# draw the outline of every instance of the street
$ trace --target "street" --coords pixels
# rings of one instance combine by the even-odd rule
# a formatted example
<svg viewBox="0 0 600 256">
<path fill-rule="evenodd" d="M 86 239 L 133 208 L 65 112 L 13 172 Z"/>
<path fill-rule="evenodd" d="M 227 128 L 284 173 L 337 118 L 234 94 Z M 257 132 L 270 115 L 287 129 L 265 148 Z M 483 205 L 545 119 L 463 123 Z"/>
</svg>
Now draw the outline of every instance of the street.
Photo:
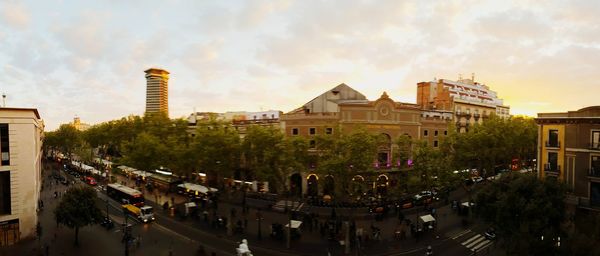
<svg viewBox="0 0 600 256">
<path fill-rule="evenodd" d="M 262 209 L 261 240 L 258 239 L 257 209 L 251 208 L 244 214 L 240 206 L 224 203 L 219 204 L 217 216 L 231 216 L 233 208 L 236 213 L 231 223 L 239 222 L 247 223 L 242 235 L 239 231 L 229 236 L 226 228 L 217 228 L 211 225 L 212 217 L 207 221 L 200 218 L 191 218 L 183 219 L 173 216 L 152 200 L 150 193 L 146 197 L 146 204 L 154 208 L 156 221 L 145 224 L 128 215 L 127 222 L 132 225 L 132 235 L 134 239 L 129 248 L 130 255 L 197 255 L 201 246 L 207 255 L 233 255 L 238 244 L 243 239 L 247 239 L 254 255 L 328 255 L 344 255 L 344 247 L 336 240 L 327 240 L 317 226 L 305 222 L 301 228 L 302 234 L 298 239 L 292 241 L 290 249 L 286 249 L 285 241 L 277 241 L 269 236 L 272 223 L 286 223 L 288 219 L 287 214 Z M 475 249 L 478 255 L 487 255 L 494 254 L 494 243 L 482 237 L 484 227 L 475 224 L 465 227 L 461 225 L 461 218 L 447 205 L 437 209 L 436 215 L 438 224 L 435 230 L 425 233 L 417 239 L 408 235 L 403 239 L 394 238 L 396 229 L 401 222 L 393 216 L 378 222 L 370 218 L 360 218 L 355 220 L 356 228 L 362 228 L 367 234 L 361 245 L 360 255 L 424 255 L 429 244 L 437 255 L 471 255 Z M 95 187 L 98 195 L 98 207 L 105 213 L 108 204 L 110 218 L 115 222 L 115 227 L 109 231 L 97 224 L 80 229 L 80 247 L 73 247 L 74 231 L 65 227 L 57 227 L 52 210 L 56 207 L 58 200 L 53 197 L 55 192 L 64 193 L 68 187 L 48 178 L 51 172 L 45 171 L 43 176 L 45 180 L 41 198 L 45 203 L 45 209 L 39 213 L 42 230 L 42 240 L 25 242 L 8 250 L 2 251 L 0 255 L 26 255 L 45 252 L 47 244 L 49 255 L 125 255 L 125 244 L 121 242 L 123 235 L 122 227 L 125 222 L 125 216 L 119 203 L 107 197 L 99 187 Z M 376 227 L 381 233 L 381 239 L 368 239 L 370 227 Z M 70 186 L 88 186 L 81 181 L 61 172 L 69 180 Z M 415 221 L 424 211 L 414 211 L 404 217 Z M 465 196 L 457 192 L 456 197 Z M 351 250 L 356 253 L 355 248 Z"/>
</svg>

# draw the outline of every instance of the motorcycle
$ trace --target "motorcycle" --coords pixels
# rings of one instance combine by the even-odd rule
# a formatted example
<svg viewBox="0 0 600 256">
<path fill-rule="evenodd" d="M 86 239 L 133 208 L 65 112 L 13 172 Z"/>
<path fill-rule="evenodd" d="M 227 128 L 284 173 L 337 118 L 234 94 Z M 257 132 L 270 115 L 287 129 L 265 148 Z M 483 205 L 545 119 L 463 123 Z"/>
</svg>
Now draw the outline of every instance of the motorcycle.
<svg viewBox="0 0 600 256">
<path fill-rule="evenodd" d="M 104 227 L 108 230 L 109 230 L 113 228 L 114 228 L 114 224 L 112 220 L 109 218 L 105 217 L 101 223 L 99 224 Z"/>
</svg>

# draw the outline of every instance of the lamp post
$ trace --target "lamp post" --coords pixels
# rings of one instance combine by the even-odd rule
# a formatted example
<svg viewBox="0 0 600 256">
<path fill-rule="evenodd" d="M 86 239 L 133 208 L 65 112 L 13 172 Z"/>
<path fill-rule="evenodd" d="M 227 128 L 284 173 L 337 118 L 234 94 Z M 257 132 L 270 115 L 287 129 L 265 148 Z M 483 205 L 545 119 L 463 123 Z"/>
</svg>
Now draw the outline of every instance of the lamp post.
<svg viewBox="0 0 600 256">
<path fill-rule="evenodd" d="M 257 229 L 258 227 L 257 237 L 259 241 L 262 240 L 262 236 L 261 227 L 262 216 L 261 209 L 259 208 L 256 214 L 258 223 Z"/>
<path fill-rule="evenodd" d="M 126 208 L 123 208 L 123 212 L 125 220 L 124 233 L 124 238 L 123 238 L 125 246 L 125 256 L 129 256 L 129 232 L 128 223 L 127 218 L 128 220 L 127 212 Z"/>
</svg>

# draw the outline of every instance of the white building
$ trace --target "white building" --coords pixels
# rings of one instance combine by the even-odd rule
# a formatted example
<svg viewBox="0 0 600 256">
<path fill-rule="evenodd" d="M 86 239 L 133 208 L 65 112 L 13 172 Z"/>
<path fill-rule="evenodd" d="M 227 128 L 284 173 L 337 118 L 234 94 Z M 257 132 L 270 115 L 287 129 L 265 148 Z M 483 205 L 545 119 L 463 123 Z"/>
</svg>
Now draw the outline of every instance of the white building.
<svg viewBox="0 0 600 256">
<path fill-rule="evenodd" d="M 38 201 L 40 197 L 41 179 L 41 150 L 44 125 L 36 109 L 14 108 L 0 108 L 0 238 L 0 247 L 13 244 L 22 239 L 36 236 L 37 212 Z"/>
</svg>

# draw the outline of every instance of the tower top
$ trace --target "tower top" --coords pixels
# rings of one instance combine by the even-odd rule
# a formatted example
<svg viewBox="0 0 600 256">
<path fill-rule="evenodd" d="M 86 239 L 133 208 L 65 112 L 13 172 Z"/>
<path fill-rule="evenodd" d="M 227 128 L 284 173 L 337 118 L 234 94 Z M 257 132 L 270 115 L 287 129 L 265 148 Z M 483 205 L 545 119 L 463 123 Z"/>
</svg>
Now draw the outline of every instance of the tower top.
<svg viewBox="0 0 600 256">
<path fill-rule="evenodd" d="M 166 75 L 170 74 L 167 70 L 156 68 L 150 68 L 144 71 L 147 74 L 155 74 Z"/>
</svg>

